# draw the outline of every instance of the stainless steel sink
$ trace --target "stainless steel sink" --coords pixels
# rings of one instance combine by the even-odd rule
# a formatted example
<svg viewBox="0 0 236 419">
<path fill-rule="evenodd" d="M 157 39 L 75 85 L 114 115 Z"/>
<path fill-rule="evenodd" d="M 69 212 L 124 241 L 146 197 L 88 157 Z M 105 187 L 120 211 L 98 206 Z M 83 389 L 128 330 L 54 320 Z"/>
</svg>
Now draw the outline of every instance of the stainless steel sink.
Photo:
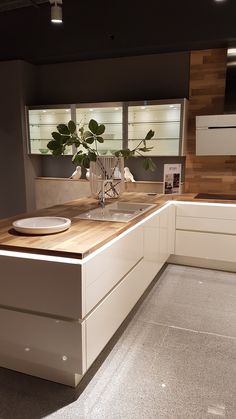
<svg viewBox="0 0 236 419">
<path fill-rule="evenodd" d="M 75 218 L 90 220 L 108 221 L 123 222 L 128 222 L 133 219 L 144 213 L 152 208 L 156 207 L 156 205 L 152 204 L 139 203 L 121 202 L 114 202 L 116 203 L 106 205 L 104 209 L 100 207 L 91 210 L 80 214 Z"/>
</svg>

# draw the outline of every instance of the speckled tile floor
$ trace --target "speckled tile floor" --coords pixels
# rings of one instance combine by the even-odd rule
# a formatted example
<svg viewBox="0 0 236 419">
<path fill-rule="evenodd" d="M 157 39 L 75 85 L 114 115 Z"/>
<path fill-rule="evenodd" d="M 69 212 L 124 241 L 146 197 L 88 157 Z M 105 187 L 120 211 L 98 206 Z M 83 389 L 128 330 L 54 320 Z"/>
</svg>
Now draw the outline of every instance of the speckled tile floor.
<svg viewBox="0 0 236 419">
<path fill-rule="evenodd" d="M 199 419 L 236 418 L 236 274 L 203 269 L 169 265 L 139 306 L 117 334 L 80 385 L 74 389 L 0 368 L 0 419 L 37 419 L 42 418 L 65 419 Z"/>
</svg>

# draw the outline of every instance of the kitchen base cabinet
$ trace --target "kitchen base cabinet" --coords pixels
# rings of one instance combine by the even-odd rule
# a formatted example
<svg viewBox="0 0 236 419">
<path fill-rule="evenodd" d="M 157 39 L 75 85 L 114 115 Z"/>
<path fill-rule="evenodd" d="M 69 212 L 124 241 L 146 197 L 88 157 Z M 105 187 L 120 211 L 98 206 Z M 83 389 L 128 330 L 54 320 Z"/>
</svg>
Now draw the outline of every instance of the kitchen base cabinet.
<svg viewBox="0 0 236 419">
<path fill-rule="evenodd" d="M 29 313 L 24 313 L 11 309 L 4 309 L 0 308 L 0 366 L 4 367 L 72 386 L 76 385 L 79 379 L 86 370 L 85 323 L 76 321 L 69 322 L 62 319 L 36 315 Z"/>
<path fill-rule="evenodd" d="M 128 273 L 124 279 L 109 295 L 88 317 L 86 320 L 87 360 L 87 367 L 88 369 L 96 358 L 129 313 L 150 283 L 156 275 L 156 265 L 150 262 L 146 262 L 142 259 L 132 271 Z"/>
<path fill-rule="evenodd" d="M 173 209 L 168 204 L 147 217 L 90 255 L 81 260 L 61 257 L 2 251 L 0 257 L 0 285 L 1 289 L 0 300 L 0 366 L 75 387 L 127 316 L 166 261 L 174 244 L 173 224 L 170 220 Z"/>
<path fill-rule="evenodd" d="M 228 270 L 236 272 L 236 258 L 235 254 L 236 242 L 236 206 L 220 204 L 213 205 L 178 202 L 172 200 L 125 231 L 100 248 L 83 259 L 74 259 L 51 256 L 2 251 L 0 255 L 0 366 L 15 370 L 72 386 L 76 386 L 103 349 L 166 262 Z"/>
<path fill-rule="evenodd" d="M 217 234 L 201 232 L 181 231 L 176 231 L 176 254 L 186 256 L 196 257 L 223 261 L 228 262 L 232 262 L 236 261 L 236 256 L 235 252 L 236 246 L 236 236 L 233 235 Z"/>
<path fill-rule="evenodd" d="M 174 263 L 180 263 L 212 268 L 218 269 L 235 270 L 236 264 L 236 256 L 235 252 L 236 242 L 236 205 L 227 204 L 187 203 L 180 203 L 176 202 L 176 223 L 175 246 L 174 256 L 169 260 Z"/>
</svg>

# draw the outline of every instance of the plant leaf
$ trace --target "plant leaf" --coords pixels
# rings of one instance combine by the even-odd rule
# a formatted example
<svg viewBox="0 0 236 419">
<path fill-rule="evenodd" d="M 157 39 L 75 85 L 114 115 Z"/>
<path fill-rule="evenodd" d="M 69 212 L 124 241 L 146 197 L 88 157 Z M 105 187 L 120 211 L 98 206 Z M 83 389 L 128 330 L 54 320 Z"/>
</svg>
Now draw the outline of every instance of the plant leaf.
<svg viewBox="0 0 236 419">
<path fill-rule="evenodd" d="M 151 158 L 145 158 L 143 162 L 143 166 L 145 170 L 151 170 L 152 172 L 155 171 L 156 167 L 155 163 L 153 162 Z"/>
<path fill-rule="evenodd" d="M 67 143 L 68 145 L 68 139 L 69 141 L 71 137 L 66 135 L 61 135 L 61 140 L 60 140 L 62 144 L 66 144 Z"/>
<path fill-rule="evenodd" d="M 91 144 L 94 142 L 94 137 L 89 137 L 85 139 L 86 143 Z"/>
<path fill-rule="evenodd" d="M 98 126 L 97 120 L 96 122 L 94 119 L 91 119 L 89 122 L 88 126 L 90 130 L 93 134 L 97 134 Z"/>
<path fill-rule="evenodd" d="M 144 147 L 137 149 L 143 152 L 148 152 L 152 150 L 154 148 L 152 147 Z"/>
<path fill-rule="evenodd" d="M 144 141 L 147 140 L 149 140 L 154 136 L 155 132 L 153 130 L 149 130 L 148 133 L 147 133 Z"/>
<path fill-rule="evenodd" d="M 90 166 L 90 158 L 89 160 L 88 156 L 85 156 L 83 160 L 82 161 L 82 166 L 86 168 L 89 168 Z"/>
<path fill-rule="evenodd" d="M 121 155 L 125 158 L 127 158 L 131 156 L 132 155 L 133 155 L 132 151 L 129 149 L 124 149 L 120 150 Z"/>
<path fill-rule="evenodd" d="M 96 139 L 99 143 L 103 143 L 104 141 L 103 137 L 97 136 Z"/>
<path fill-rule="evenodd" d="M 83 159 L 83 155 L 77 153 L 77 154 L 74 155 L 72 159 L 73 163 L 77 163 L 77 164 L 81 165 Z"/>
<path fill-rule="evenodd" d="M 55 141 L 60 142 L 61 142 L 61 134 L 58 132 L 52 132 L 51 134 Z"/>
<path fill-rule="evenodd" d="M 69 129 L 68 129 L 67 125 L 63 124 L 59 124 L 57 127 L 57 131 L 58 130 L 60 134 L 67 135 L 71 134 L 70 133 Z"/>
<path fill-rule="evenodd" d="M 53 155 L 58 156 L 62 154 L 63 154 L 64 150 L 64 148 L 61 144 L 58 148 L 53 150 L 52 153 Z"/>
<path fill-rule="evenodd" d="M 102 135 L 105 131 L 105 125 L 104 124 L 100 124 L 97 129 L 96 134 L 97 135 Z"/>
<path fill-rule="evenodd" d="M 97 160 L 97 156 L 95 152 L 93 152 L 89 151 L 88 153 L 88 157 L 90 161 L 96 161 Z"/>
<path fill-rule="evenodd" d="M 76 130 L 76 123 L 75 125 L 74 121 L 70 120 L 68 124 L 68 128 L 71 134 L 73 134 Z"/>
<path fill-rule="evenodd" d="M 48 142 L 47 147 L 51 150 L 56 150 L 60 148 L 61 146 L 61 144 L 54 140 L 52 140 Z"/>
</svg>

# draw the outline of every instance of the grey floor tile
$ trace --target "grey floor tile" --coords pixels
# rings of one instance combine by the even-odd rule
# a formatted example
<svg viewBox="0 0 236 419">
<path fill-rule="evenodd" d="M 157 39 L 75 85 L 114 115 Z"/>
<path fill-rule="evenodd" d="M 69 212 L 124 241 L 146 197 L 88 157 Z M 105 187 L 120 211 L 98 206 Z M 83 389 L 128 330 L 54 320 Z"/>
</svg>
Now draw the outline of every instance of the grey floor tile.
<svg viewBox="0 0 236 419">
<path fill-rule="evenodd" d="M 45 381 L 25 377 L 20 381 L 19 376 L 13 372 L 0 372 L 0 419 L 40 419 L 45 417 L 52 419 L 225 419 L 236 419 L 236 274 L 204 269 L 173 265 L 169 265 L 143 302 L 115 345 L 111 345 L 107 356 L 98 364 L 99 368 L 82 391 L 70 389 L 49 382 L 45 387 Z M 11 377 L 18 377 L 19 381 L 12 385 Z M 28 384 L 33 384 L 29 391 Z"/>
<path fill-rule="evenodd" d="M 145 303 L 140 309 L 137 314 L 137 318 L 138 318 L 142 321 L 153 323 L 161 324 L 183 328 L 195 330 L 199 330 L 201 322 L 201 320 L 198 307 L 190 304 L 183 304 L 179 303 L 162 301 L 159 305 L 149 303 Z"/>
<path fill-rule="evenodd" d="M 199 330 L 203 332 L 208 332 L 227 336 L 236 337 L 236 313 L 230 312 L 222 312 L 219 310 L 210 309 L 206 308 L 204 312 L 201 313 L 201 322 Z"/>
</svg>

